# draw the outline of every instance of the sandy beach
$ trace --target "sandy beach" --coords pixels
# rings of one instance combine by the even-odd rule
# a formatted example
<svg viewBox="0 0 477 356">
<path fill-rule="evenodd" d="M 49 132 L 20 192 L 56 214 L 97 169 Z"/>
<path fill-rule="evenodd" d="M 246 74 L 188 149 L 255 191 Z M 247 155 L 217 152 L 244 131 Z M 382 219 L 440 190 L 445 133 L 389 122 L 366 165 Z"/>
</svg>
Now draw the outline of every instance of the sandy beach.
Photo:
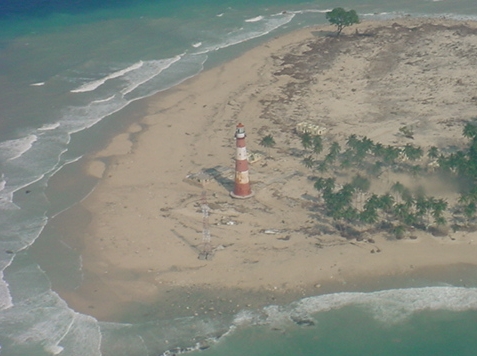
<svg viewBox="0 0 477 356">
<path fill-rule="evenodd" d="M 328 26 L 305 29 L 276 38 L 219 67 L 208 70 L 172 89 L 145 100 L 147 115 L 93 156 L 85 167 L 87 174 L 101 179 L 98 186 L 76 209 L 89 216 L 88 225 L 80 237 L 85 277 L 83 285 L 75 292 L 59 291 L 74 309 L 94 316 L 101 320 L 116 320 L 119 310 L 130 310 L 152 304 L 162 306 L 156 315 L 218 312 L 221 307 L 232 310 L 294 300 L 298 297 L 340 289 L 359 288 L 360 282 L 387 276 L 403 275 L 422 268 L 476 263 L 477 233 L 460 231 L 437 237 L 417 229 L 412 236 L 399 240 L 381 231 L 357 240 L 341 237 L 331 221 L 316 206 L 320 204 L 320 196 L 309 177 L 316 174 L 302 164 L 302 145 L 295 129 L 298 123 L 307 122 L 326 128 L 323 138 L 325 145 L 336 140 L 344 147 L 348 135 L 366 136 L 385 145 L 403 146 L 408 143 L 427 148 L 463 147 L 462 128 L 467 121 L 477 116 L 477 23 L 438 19 L 403 18 L 380 22 L 365 22 L 346 29 L 341 37 L 328 36 L 335 28 Z M 229 194 L 233 184 L 235 147 L 234 132 L 239 121 L 245 125 L 248 151 L 263 154 L 261 159 L 249 165 L 254 197 L 246 200 L 232 199 Z M 423 185 L 427 193 L 453 200 L 456 188 L 453 184 L 426 176 L 410 177 L 382 176 L 372 181 L 374 192 L 385 193 L 396 178 L 414 186 Z M 203 217 L 200 206 L 203 187 L 195 177 L 205 170 L 211 177 L 204 185 L 210 210 L 209 221 L 213 259 L 199 260 L 203 235 Z M 269 151 L 259 145 L 261 138 L 271 134 L 277 143 Z M 413 140 L 401 134 L 399 129 L 405 126 L 414 129 Z"/>
</svg>

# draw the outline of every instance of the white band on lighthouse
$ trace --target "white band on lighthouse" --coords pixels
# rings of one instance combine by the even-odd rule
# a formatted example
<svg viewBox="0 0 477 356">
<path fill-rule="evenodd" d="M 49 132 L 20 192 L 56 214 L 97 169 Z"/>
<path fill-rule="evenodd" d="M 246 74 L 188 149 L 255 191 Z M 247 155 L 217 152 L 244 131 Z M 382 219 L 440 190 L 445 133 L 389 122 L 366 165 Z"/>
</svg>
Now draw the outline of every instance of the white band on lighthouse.
<svg viewBox="0 0 477 356">
<path fill-rule="evenodd" d="M 247 154 L 246 147 L 237 147 L 236 158 L 238 160 L 246 160 L 247 158 Z"/>
<path fill-rule="evenodd" d="M 240 184 L 245 184 L 249 183 L 249 176 L 248 171 L 243 171 L 245 172 L 236 172 L 236 181 Z"/>
</svg>

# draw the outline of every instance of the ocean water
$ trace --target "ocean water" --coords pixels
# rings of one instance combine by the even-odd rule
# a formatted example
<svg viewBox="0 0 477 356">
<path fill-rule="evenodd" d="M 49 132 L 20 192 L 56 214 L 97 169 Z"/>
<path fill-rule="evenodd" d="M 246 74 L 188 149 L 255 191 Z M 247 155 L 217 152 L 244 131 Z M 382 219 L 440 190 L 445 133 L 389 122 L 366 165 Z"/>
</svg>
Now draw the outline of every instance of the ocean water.
<svg viewBox="0 0 477 356">
<path fill-rule="evenodd" d="M 79 174 L 83 158 L 134 121 L 133 108 L 142 99 L 172 87 L 204 70 L 234 57 L 276 35 L 315 24 L 325 23 L 324 12 L 338 6 L 356 9 L 362 18 L 380 19 L 409 14 L 416 16 L 443 16 L 477 20 L 476 0 L 342 0 L 293 1 L 289 0 L 136 0 L 88 0 L 78 1 L 2 0 L 0 4 L 0 355 L 151 355 L 210 347 L 200 352 L 207 355 L 475 355 L 477 340 L 477 281 L 472 271 L 467 273 L 465 286 L 456 279 L 436 279 L 402 284 L 407 288 L 389 288 L 363 293 L 339 293 L 312 297 L 283 306 L 272 306 L 259 310 L 246 310 L 217 319 L 200 317 L 125 323 L 105 323 L 71 309 L 56 292 L 55 288 L 73 289 L 81 283 L 81 256 L 69 245 L 61 242 L 52 224 L 57 215 L 85 197 L 94 188 L 95 180 Z"/>
</svg>

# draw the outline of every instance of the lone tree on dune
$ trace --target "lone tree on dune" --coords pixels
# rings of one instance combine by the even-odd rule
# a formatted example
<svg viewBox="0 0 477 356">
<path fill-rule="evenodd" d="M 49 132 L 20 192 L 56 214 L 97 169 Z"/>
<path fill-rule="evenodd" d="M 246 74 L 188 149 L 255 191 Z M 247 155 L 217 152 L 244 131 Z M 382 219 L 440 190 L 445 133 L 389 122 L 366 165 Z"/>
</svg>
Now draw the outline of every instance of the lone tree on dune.
<svg viewBox="0 0 477 356">
<path fill-rule="evenodd" d="M 340 7 L 334 9 L 326 13 L 326 19 L 332 24 L 337 26 L 337 35 L 340 35 L 343 29 L 354 24 L 359 24 L 359 18 L 355 10 L 347 11 Z"/>
</svg>

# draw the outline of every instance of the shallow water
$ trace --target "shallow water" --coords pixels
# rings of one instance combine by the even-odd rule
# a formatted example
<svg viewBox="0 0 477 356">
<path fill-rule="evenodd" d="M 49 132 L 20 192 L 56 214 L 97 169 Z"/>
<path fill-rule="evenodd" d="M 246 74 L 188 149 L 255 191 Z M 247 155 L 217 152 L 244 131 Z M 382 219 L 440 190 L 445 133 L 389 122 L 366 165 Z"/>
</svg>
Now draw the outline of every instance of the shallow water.
<svg viewBox="0 0 477 356">
<path fill-rule="evenodd" d="M 207 68 L 232 58 L 272 36 L 325 21 L 323 12 L 337 6 L 336 1 L 220 1 L 214 0 L 192 1 L 54 1 L 40 8 L 37 0 L 11 2 L 0 5 L 0 241 L 0 355 L 122 355 L 154 355 L 176 346 L 194 346 L 198 341 L 223 334 L 243 316 L 226 315 L 221 319 L 199 318 L 172 320 L 142 321 L 132 324 L 99 323 L 92 317 L 74 312 L 55 292 L 55 288 L 74 289 L 82 282 L 81 259 L 71 242 L 55 229 L 53 217 L 82 199 L 93 189 L 96 180 L 79 175 L 83 157 L 100 148 L 113 135 L 123 130 L 137 118 L 132 109 L 140 106 L 141 99 L 171 87 Z M 441 350 L 456 350 L 453 354 L 468 355 L 473 346 L 474 290 L 469 288 L 471 301 L 458 311 L 449 311 L 446 303 L 434 310 L 420 311 L 384 329 L 368 310 L 354 304 L 312 314 L 316 321 L 313 327 L 298 327 L 286 317 L 278 332 L 259 316 L 256 326 L 242 325 L 206 352 L 216 354 L 255 354 L 279 354 L 286 351 L 304 355 L 327 349 L 323 354 L 350 354 L 361 346 L 371 355 L 374 338 L 366 338 L 353 324 L 365 325 L 383 340 L 382 354 L 393 354 L 394 350 L 423 350 L 423 354 L 439 354 L 424 335 L 412 340 L 409 330 L 426 330 L 439 336 Z M 338 5 L 355 8 L 362 17 L 383 18 L 410 13 L 414 15 L 438 15 L 477 19 L 477 8 L 472 0 L 448 1 L 347 1 Z M 457 274 L 443 280 L 461 286 Z M 393 292 L 409 296 L 410 288 Z M 390 337 L 393 333 L 400 335 L 395 343 Z M 264 310 L 254 310 L 253 315 L 263 315 Z M 457 335 L 460 328 L 467 339 Z M 454 293 L 467 293 L 461 289 L 455 289 Z M 445 291 L 441 289 L 432 292 L 439 294 Z M 393 290 L 392 281 L 386 288 Z M 361 338 L 351 338 L 356 332 Z M 364 299 L 373 293 L 364 293 Z"/>
</svg>

